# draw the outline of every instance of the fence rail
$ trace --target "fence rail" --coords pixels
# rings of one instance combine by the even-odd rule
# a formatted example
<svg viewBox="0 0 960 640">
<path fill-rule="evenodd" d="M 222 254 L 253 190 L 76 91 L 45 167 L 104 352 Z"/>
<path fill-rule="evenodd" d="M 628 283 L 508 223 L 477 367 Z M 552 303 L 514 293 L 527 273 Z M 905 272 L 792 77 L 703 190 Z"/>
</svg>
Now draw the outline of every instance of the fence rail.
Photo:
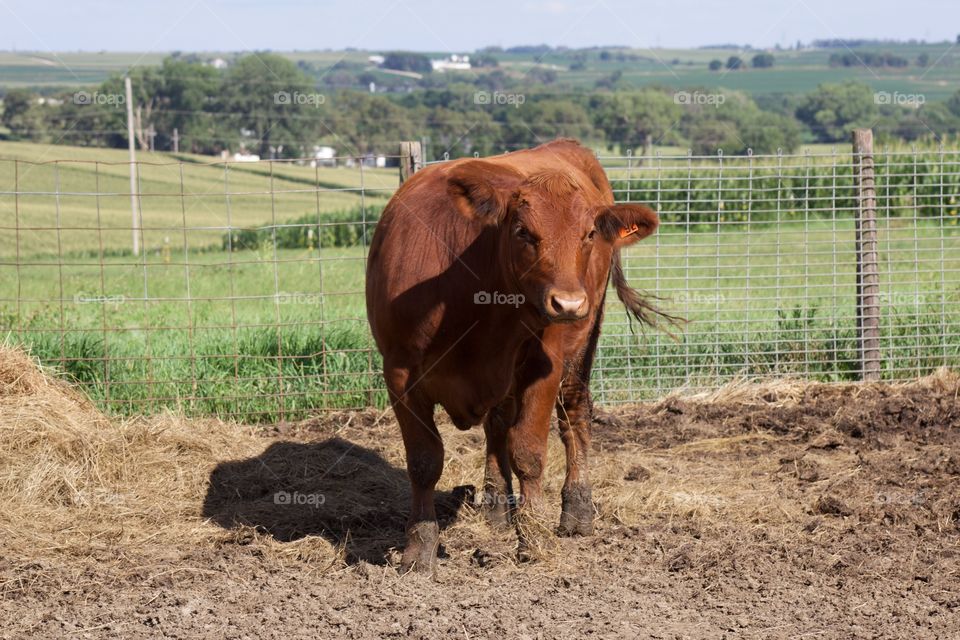
<svg viewBox="0 0 960 640">
<path fill-rule="evenodd" d="M 132 227 L 128 165 L 72 161 L 38 162 L 0 159 L 0 332 L 83 383 L 101 406 L 119 413 L 151 412 L 168 408 L 253 421 L 295 419 L 319 410 L 385 404 L 377 356 L 364 318 L 363 281 L 366 247 L 380 212 L 399 182 L 397 169 L 377 168 L 347 157 L 311 166 L 302 162 L 202 163 L 183 161 L 137 164 L 136 199 L 142 221 Z M 732 156 L 600 156 L 619 201 L 647 202 L 661 213 L 659 233 L 625 252 L 625 270 L 630 284 L 664 298 L 663 305 L 691 320 L 677 341 L 663 334 L 634 332 L 617 300 L 611 295 L 592 386 L 598 402 L 612 404 L 654 398 L 679 387 L 710 388 L 736 377 L 798 376 L 823 380 L 853 380 L 867 374 L 890 380 L 914 377 L 960 361 L 960 149 L 876 150 L 862 149 L 821 153 Z M 388 159 L 405 177 L 423 165 L 413 143 Z M 134 256 L 130 244 L 134 228 L 143 251 Z M 872 185 L 863 179 L 865 166 L 872 168 Z M 874 270 L 863 280 L 864 259 Z"/>
</svg>

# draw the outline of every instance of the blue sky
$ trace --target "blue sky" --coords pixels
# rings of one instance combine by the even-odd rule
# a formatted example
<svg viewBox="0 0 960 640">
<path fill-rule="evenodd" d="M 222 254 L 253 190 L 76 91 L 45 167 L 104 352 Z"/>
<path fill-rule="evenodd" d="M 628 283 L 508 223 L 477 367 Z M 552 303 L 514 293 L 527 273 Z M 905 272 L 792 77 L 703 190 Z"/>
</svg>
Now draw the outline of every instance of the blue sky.
<svg viewBox="0 0 960 640">
<path fill-rule="evenodd" d="M 340 49 L 344 48 L 470 51 L 482 46 L 545 43 L 572 47 L 621 44 L 636 47 L 686 47 L 722 43 L 768 46 L 835 37 L 954 40 L 960 29 L 960 0 L 792 0 L 780 1 L 752 0 L 491 0 L 470 2 L 417 0 L 172 0 L 157 2 L 131 0 L 0 0 L 0 49 L 55 51 L 207 51 Z"/>
</svg>

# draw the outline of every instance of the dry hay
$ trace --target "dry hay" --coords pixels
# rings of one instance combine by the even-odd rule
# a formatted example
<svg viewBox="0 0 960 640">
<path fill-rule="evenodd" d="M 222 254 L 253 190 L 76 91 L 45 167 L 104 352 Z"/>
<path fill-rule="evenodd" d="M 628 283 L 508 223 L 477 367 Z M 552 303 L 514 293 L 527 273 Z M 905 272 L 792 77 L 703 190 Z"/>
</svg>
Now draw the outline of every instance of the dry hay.
<svg viewBox="0 0 960 640">
<path fill-rule="evenodd" d="M 172 415 L 112 421 L 98 411 L 84 395 L 67 383 L 45 373 L 24 351 L 0 345 L 0 545 L 3 557 L 35 560 L 46 556 L 107 557 L 136 552 L 146 544 L 187 545 L 208 539 L 219 531 L 198 518 L 198 506 L 204 498 L 211 468 L 219 460 L 256 455 L 264 445 L 251 429 L 214 420 L 188 420 Z"/>
<path fill-rule="evenodd" d="M 214 420 L 189 420 L 172 414 L 115 421 L 104 416 L 75 387 L 47 374 L 21 350 L 0 346 L 0 555 L 25 563 L 40 558 L 134 561 L 162 547 L 172 557 L 196 546 L 216 554 L 225 542 L 257 547 L 267 557 L 309 560 L 325 567 L 396 560 L 409 500 L 399 431 L 390 412 L 346 412 L 277 428 L 278 434 Z M 619 409 L 598 419 L 591 471 L 599 532 L 637 531 L 638 526 L 718 533 L 745 523 L 784 543 L 804 537 L 812 518 L 850 515 L 845 503 L 858 502 L 860 517 L 917 517 L 890 505 L 874 504 L 880 476 L 891 471 L 882 449 L 875 453 L 876 479 L 855 447 L 910 428 L 925 433 L 960 428 L 959 377 L 944 370 L 911 384 L 812 384 L 787 379 L 759 384 L 735 383 L 705 395 L 673 394 L 660 402 Z M 441 421 L 447 455 L 438 501 L 446 552 L 474 564 L 512 566 L 516 542 L 514 531 L 492 531 L 477 511 L 467 506 L 482 477 L 483 431 L 460 432 Z M 551 437 L 544 486 L 555 525 L 564 470 L 564 453 L 558 437 Z M 943 488 L 927 493 L 930 521 L 950 529 L 958 493 Z M 563 571 L 570 559 L 546 527 L 541 527 L 540 572 Z M 275 504 L 276 492 L 324 495 L 326 502 L 305 510 Z M 688 562 L 664 547 L 664 563 Z M 722 551 L 707 549 L 701 554 L 711 563 Z"/>
</svg>

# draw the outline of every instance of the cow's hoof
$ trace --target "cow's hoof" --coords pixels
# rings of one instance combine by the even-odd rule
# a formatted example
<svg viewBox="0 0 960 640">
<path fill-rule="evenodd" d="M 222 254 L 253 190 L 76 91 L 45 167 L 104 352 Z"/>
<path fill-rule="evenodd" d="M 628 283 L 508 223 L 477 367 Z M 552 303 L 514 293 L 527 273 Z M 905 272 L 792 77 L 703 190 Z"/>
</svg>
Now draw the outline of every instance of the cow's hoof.
<svg viewBox="0 0 960 640">
<path fill-rule="evenodd" d="M 486 520 L 490 525 L 499 528 L 508 527 L 511 523 L 511 504 L 509 496 L 501 493 L 485 491 L 482 498 L 480 509 Z"/>
<path fill-rule="evenodd" d="M 517 563 L 528 563 L 536 561 L 539 556 L 536 552 L 535 548 L 526 541 L 521 539 L 518 546 L 517 553 Z"/>
<path fill-rule="evenodd" d="M 518 537 L 517 561 L 523 563 L 546 559 L 554 555 L 558 550 L 556 538 L 552 534 L 546 520 L 539 514 L 531 513 L 522 508 L 516 515 L 516 526 Z"/>
<path fill-rule="evenodd" d="M 594 531 L 594 507 L 592 499 L 592 491 L 590 486 L 585 484 L 578 484 L 562 490 L 562 509 L 559 527 L 557 533 L 562 536 L 591 536 Z"/>
<path fill-rule="evenodd" d="M 439 542 L 439 527 L 436 521 L 417 522 L 407 529 L 407 543 L 402 556 L 400 568 L 401 573 L 415 572 L 429 574 L 435 573 L 437 561 L 437 550 Z"/>
</svg>

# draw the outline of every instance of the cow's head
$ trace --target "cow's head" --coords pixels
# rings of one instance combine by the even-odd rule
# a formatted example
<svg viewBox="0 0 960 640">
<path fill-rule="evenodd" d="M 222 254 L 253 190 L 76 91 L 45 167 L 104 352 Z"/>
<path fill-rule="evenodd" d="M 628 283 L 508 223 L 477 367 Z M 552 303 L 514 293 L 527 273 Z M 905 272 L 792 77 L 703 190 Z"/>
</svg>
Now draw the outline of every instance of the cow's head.
<svg viewBox="0 0 960 640">
<path fill-rule="evenodd" d="M 603 266 L 602 274 L 606 274 L 614 250 L 631 244 L 653 233 L 658 224 L 657 214 L 648 207 L 638 204 L 597 205 L 596 189 L 585 190 L 570 174 L 558 171 L 542 173 L 527 177 L 509 167 L 481 160 L 475 160 L 456 165 L 448 175 L 448 191 L 460 213 L 468 218 L 500 229 L 500 265 L 512 286 L 538 307 L 545 318 L 552 322 L 576 321 L 585 317 L 591 312 L 587 276 L 591 262 Z"/>
</svg>

